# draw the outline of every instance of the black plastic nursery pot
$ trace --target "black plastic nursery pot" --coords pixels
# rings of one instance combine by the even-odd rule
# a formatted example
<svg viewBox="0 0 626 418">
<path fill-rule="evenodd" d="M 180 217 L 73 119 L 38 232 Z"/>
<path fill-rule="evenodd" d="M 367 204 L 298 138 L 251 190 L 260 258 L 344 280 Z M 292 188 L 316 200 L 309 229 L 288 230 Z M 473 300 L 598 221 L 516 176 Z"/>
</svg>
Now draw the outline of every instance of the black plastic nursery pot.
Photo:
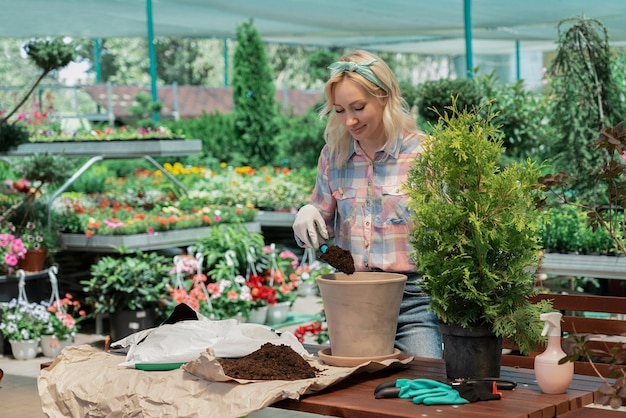
<svg viewBox="0 0 626 418">
<path fill-rule="evenodd" d="M 502 338 L 497 336 L 488 328 L 466 328 L 440 323 L 439 328 L 442 334 L 444 349 L 444 360 L 448 379 L 500 377 L 500 373 L 502 350 Z"/>
<path fill-rule="evenodd" d="M 111 342 L 114 342 L 134 333 L 145 329 L 152 328 L 156 325 L 156 320 L 157 316 L 155 310 L 143 310 L 139 311 L 123 310 L 111 313 L 109 317 Z"/>
</svg>

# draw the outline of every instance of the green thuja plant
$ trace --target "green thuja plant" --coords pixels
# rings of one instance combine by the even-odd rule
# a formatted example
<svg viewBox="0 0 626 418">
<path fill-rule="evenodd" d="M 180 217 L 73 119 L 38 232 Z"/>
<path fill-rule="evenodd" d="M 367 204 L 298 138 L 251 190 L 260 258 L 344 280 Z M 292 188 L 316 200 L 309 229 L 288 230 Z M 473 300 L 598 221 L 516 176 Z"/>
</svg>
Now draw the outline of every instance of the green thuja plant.
<svg viewBox="0 0 626 418">
<path fill-rule="evenodd" d="M 535 293 L 532 271 L 537 265 L 540 248 L 539 214 L 535 206 L 535 199 L 540 192 L 536 187 L 541 167 L 530 160 L 512 164 L 501 170 L 499 164 L 503 149 L 498 129 L 493 122 L 494 114 L 485 106 L 460 110 L 454 98 L 451 104 L 422 143 L 423 151 L 411 169 L 405 188 L 411 198 L 412 219 L 414 226 L 412 237 L 413 254 L 418 270 L 423 276 L 425 291 L 432 297 L 431 308 L 443 323 L 467 328 L 488 327 L 495 335 L 513 340 L 523 353 L 529 352 L 542 342 L 541 331 L 543 326 L 538 314 L 550 310 L 550 303 L 531 304 L 527 298 Z"/>
</svg>

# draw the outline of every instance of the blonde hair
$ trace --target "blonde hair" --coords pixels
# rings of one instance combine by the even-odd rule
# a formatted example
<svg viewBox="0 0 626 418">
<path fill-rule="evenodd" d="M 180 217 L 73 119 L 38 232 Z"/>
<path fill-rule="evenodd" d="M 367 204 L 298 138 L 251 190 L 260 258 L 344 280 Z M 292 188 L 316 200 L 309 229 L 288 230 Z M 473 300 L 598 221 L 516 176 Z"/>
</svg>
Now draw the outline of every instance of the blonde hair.
<svg viewBox="0 0 626 418">
<path fill-rule="evenodd" d="M 399 85 L 395 76 L 386 63 L 377 56 L 367 51 L 357 50 L 341 57 L 339 61 L 359 63 L 376 60 L 370 64 L 370 68 L 378 78 L 387 88 L 387 92 L 356 72 L 350 71 L 344 71 L 337 74 L 326 82 L 324 92 L 326 101 L 319 114 L 321 119 L 328 116 L 328 120 L 324 135 L 334 161 L 339 169 L 346 164 L 351 145 L 351 135 L 338 118 L 334 110 L 333 89 L 334 85 L 346 77 L 362 86 L 370 94 L 378 99 L 388 98 L 383 113 L 383 123 L 387 141 L 385 145 L 385 149 L 395 143 L 389 139 L 396 139 L 404 135 L 405 131 L 417 131 L 416 119 L 412 114 L 408 105 L 401 95 Z"/>
</svg>

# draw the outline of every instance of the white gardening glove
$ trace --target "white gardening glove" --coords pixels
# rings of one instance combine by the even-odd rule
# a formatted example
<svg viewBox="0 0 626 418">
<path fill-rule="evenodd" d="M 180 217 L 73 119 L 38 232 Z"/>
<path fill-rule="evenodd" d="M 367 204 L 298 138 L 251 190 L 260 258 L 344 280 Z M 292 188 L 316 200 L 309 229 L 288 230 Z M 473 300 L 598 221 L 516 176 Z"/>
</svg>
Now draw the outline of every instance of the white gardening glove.
<svg viewBox="0 0 626 418">
<path fill-rule="evenodd" d="M 302 244 L 306 247 L 317 249 L 330 238 L 327 230 L 325 221 L 316 207 L 310 204 L 302 207 L 296 215 L 293 226 L 294 235 L 299 244 Z"/>
</svg>

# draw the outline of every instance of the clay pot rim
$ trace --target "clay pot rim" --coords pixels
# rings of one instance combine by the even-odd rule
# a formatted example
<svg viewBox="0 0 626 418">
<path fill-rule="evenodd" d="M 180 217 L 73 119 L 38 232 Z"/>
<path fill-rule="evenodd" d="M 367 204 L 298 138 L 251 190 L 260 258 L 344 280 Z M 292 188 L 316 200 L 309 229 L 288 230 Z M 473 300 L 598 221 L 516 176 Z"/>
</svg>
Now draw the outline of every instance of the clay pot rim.
<svg viewBox="0 0 626 418">
<path fill-rule="evenodd" d="M 407 275 L 399 273 L 375 272 L 356 272 L 349 275 L 345 273 L 338 272 L 338 273 L 325 274 L 317 278 L 318 282 L 325 283 L 331 283 L 337 285 L 350 285 L 361 284 L 363 285 L 393 283 L 404 282 L 408 279 Z"/>
</svg>

